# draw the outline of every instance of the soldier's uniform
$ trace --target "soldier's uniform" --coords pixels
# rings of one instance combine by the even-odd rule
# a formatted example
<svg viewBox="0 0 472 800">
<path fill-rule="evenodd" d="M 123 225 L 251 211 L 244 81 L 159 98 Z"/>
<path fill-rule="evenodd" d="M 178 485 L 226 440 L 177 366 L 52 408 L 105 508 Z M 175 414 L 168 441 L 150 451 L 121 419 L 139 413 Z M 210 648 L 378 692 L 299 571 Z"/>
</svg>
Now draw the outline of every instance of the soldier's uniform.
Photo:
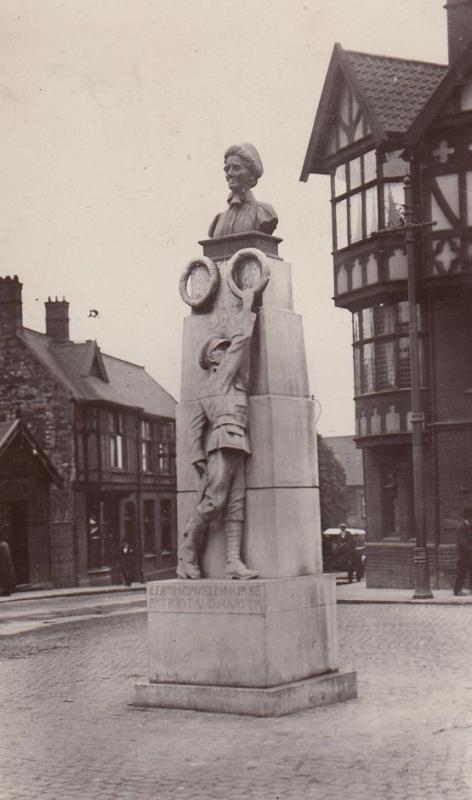
<svg viewBox="0 0 472 800">
<path fill-rule="evenodd" d="M 248 417 L 247 382 L 243 373 L 245 365 L 247 370 L 247 358 L 256 317 L 255 313 L 243 309 L 238 316 L 238 326 L 219 365 L 208 365 L 207 359 L 215 348 L 225 340 L 214 338 L 209 340 L 204 347 L 200 359 L 201 365 L 209 371 L 194 414 L 190 423 L 190 451 L 192 464 L 206 463 L 208 476 L 201 498 L 189 521 L 179 553 L 178 576 L 200 578 L 197 556 L 198 546 L 202 535 L 219 512 L 223 513 L 225 530 L 227 561 L 226 573 L 227 577 L 244 578 L 255 577 L 257 573 L 247 568 L 240 560 L 240 550 L 244 517 L 245 483 L 245 459 L 251 452 L 247 431 Z"/>
</svg>

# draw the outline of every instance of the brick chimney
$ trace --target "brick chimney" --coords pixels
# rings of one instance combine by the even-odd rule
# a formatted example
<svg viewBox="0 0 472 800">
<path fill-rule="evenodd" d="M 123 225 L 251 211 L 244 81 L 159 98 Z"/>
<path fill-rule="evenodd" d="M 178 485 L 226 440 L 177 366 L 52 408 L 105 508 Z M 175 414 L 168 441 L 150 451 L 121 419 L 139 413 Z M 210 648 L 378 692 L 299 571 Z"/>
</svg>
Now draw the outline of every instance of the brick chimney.
<svg viewBox="0 0 472 800">
<path fill-rule="evenodd" d="M 22 284 L 19 280 L 17 274 L 12 277 L 8 276 L 4 278 L 0 277 L 0 327 L 2 331 L 13 330 L 22 327 Z"/>
<path fill-rule="evenodd" d="M 53 341 L 60 342 L 64 342 L 69 341 L 69 318 L 68 314 L 69 304 L 65 299 L 61 301 L 56 298 L 53 300 L 49 297 L 45 303 L 46 315 L 46 333 Z"/>
<path fill-rule="evenodd" d="M 449 62 L 450 66 L 455 62 L 472 40 L 472 0 L 448 0 L 445 6 L 447 13 L 448 42 Z"/>
</svg>

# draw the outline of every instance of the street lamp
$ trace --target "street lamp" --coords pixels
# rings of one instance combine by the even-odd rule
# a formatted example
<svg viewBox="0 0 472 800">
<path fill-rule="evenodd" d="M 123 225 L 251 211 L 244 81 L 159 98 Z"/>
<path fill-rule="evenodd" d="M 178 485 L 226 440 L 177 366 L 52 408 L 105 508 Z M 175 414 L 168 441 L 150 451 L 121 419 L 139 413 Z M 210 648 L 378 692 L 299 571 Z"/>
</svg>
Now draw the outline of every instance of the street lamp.
<svg viewBox="0 0 472 800">
<path fill-rule="evenodd" d="M 416 537 L 414 561 L 415 569 L 415 585 L 413 599 L 428 599 L 433 597 L 430 586 L 424 512 L 424 474 L 423 441 L 424 416 L 421 399 L 420 354 L 418 324 L 418 311 L 416 295 L 415 246 L 415 229 L 430 226 L 432 223 L 413 223 L 412 189 L 410 179 L 407 175 L 404 179 L 405 218 L 404 224 L 407 260 L 407 278 L 411 383 L 411 405 L 410 418 L 412 434 L 412 453 L 415 529 Z"/>
</svg>

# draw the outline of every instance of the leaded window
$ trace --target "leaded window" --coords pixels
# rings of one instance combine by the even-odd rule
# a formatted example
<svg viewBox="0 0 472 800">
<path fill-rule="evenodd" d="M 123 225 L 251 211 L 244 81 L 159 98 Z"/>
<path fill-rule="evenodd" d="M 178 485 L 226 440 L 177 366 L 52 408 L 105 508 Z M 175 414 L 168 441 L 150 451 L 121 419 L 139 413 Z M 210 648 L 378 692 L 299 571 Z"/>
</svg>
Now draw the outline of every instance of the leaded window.
<svg viewBox="0 0 472 800">
<path fill-rule="evenodd" d="M 409 327 L 408 304 L 406 300 L 398 303 L 382 304 L 372 307 L 365 308 L 353 314 L 354 367 L 356 395 L 411 387 L 410 343 L 408 335 Z M 420 339 L 420 362 L 421 384 L 425 385 L 423 346 Z M 421 320 L 418 308 L 418 326 L 421 331 Z"/>
<path fill-rule="evenodd" d="M 334 249 L 338 250 L 365 239 L 381 228 L 397 227 L 402 224 L 404 217 L 404 199 L 403 178 L 408 173 L 409 165 L 401 156 L 403 151 L 394 151 L 377 156 L 376 150 L 369 150 L 359 156 L 338 165 L 332 175 L 332 201 L 334 206 L 333 223 L 333 237 Z"/>
</svg>

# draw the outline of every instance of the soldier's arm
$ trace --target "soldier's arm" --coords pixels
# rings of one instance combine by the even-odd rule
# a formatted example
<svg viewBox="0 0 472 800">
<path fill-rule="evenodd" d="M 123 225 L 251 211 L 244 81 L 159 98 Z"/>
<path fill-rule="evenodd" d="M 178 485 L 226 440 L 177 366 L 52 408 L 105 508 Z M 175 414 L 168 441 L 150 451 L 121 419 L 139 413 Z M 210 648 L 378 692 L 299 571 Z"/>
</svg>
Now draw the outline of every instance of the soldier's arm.
<svg viewBox="0 0 472 800">
<path fill-rule="evenodd" d="M 194 411 L 190 420 L 189 432 L 190 458 L 192 464 L 196 465 L 201 462 L 206 463 L 206 455 L 203 446 L 203 433 L 206 422 L 206 415 L 200 403 L 196 403 Z"/>
<path fill-rule="evenodd" d="M 254 291 L 250 289 L 243 292 L 243 306 L 237 317 L 238 327 L 231 340 L 231 343 L 225 354 L 224 358 L 218 369 L 219 376 L 224 383 L 231 383 L 234 379 L 249 349 L 253 333 L 256 318 L 256 314 L 251 310 L 254 302 Z"/>
</svg>

